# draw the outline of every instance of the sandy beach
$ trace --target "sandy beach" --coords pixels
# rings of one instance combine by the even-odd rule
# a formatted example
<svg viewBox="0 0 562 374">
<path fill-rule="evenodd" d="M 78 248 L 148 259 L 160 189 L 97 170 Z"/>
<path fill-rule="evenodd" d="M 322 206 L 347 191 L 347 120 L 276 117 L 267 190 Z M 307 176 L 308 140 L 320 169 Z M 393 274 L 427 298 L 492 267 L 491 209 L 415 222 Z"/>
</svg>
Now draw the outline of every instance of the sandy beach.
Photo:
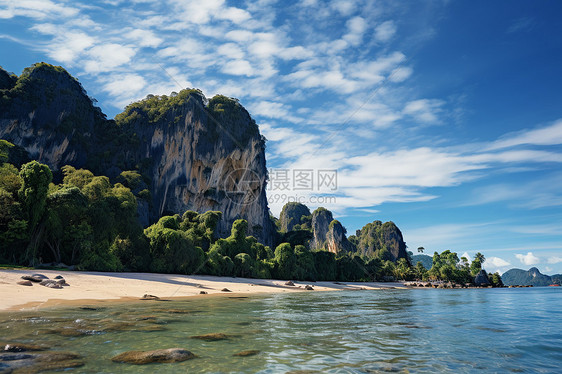
<svg viewBox="0 0 562 374">
<path fill-rule="evenodd" d="M 295 286 L 286 286 L 284 280 L 257 279 L 207 276 L 203 275 L 193 275 L 189 276 L 173 274 L 141 273 L 82 272 L 72 271 L 44 270 L 0 270 L 0 310 L 23 310 L 83 301 L 124 300 L 138 300 L 145 294 L 155 295 L 162 299 L 199 296 L 205 297 L 199 294 L 204 290 L 208 294 L 232 294 L 221 290 L 225 288 L 236 294 L 248 294 L 294 292 L 305 292 L 365 289 L 369 290 L 404 286 L 400 283 L 356 282 L 306 282 L 294 281 Z M 17 285 L 23 275 L 30 275 L 39 273 L 53 279 L 58 275 L 63 276 L 69 286 L 61 289 L 54 289 L 42 286 L 35 282 L 32 286 Z M 315 291 L 305 291 L 305 285 L 312 285 Z"/>
</svg>

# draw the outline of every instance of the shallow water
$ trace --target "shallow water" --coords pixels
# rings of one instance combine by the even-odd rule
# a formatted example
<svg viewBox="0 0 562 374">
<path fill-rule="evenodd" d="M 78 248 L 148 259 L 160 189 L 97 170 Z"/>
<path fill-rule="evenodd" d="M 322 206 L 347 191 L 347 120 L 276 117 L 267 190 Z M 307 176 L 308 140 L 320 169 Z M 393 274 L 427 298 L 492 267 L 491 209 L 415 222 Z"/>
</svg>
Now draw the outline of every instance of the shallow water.
<svg viewBox="0 0 562 374">
<path fill-rule="evenodd" d="M 433 289 L 315 292 L 246 297 L 208 297 L 178 301 L 147 301 L 123 304 L 89 305 L 98 310 L 63 307 L 24 312 L 5 312 L 0 314 L 0 340 L 47 345 L 56 350 L 76 352 L 83 356 L 86 364 L 82 367 L 65 371 L 72 373 L 152 373 L 247 372 L 280 373 L 301 371 L 339 373 L 415 372 L 420 373 L 449 372 L 528 372 L 557 373 L 562 365 L 562 291 L 556 288 L 526 288 L 522 289 L 489 289 L 437 290 Z M 128 350 L 148 350 L 173 347 L 186 348 L 200 357 L 180 363 L 145 365 L 141 366 L 110 362 L 111 357 Z M 189 338 L 208 333 L 223 333 L 229 336 L 227 340 L 208 342 Z M 232 357 L 243 350 L 260 350 L 259 354 L 249 357 Z"/>
</svg>

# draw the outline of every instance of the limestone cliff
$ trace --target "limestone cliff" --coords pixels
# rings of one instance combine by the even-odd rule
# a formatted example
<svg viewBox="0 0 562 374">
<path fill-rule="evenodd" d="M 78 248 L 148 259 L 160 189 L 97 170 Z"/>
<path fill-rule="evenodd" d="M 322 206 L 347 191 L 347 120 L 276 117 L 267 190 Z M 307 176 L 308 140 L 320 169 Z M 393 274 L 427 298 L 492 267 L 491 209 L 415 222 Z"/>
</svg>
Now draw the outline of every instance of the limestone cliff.
<svg viewBox="0 0 562 374">
<path fill-rule="evenodd" d="M 100 109 L 94 106 L 81 85 L 62 68 L 41 63 L 26 69 L 15 81 L 6 78 L 6 72 L 1 69 L 2 85 L 0 92 L 0 137 L 26 149 L 32 158 L 48 165 L 55 170 L 67 164 L 79 167 L 85 166 L 93 144 L 99 143 L 95 137 L 95 130 L 100 133 L 108 121 Z"/>
<path fill-rule="evenodd" d="M 377 220 L 364 226 L 361 230 L 357 230 L 356 235 L 358 254 L 366 257 L 377 256 L 393 261 L 403 258 L 407 259 L 406 244 L 403 239 L 402 233 L 396 225 L 392 222 L 387 222 L 383 223 Z"/>
<path fill-rule="evenodd" d="M 354 249 L 353 245 L 349 242 L 346 236 L 346 231 L 339 221 L 333 219 L 332 213 L 328 210 L 324 208 L 317 208 L 312 215 L 312 221 L 313 237 L 310 243 L 310 249 L 325 249 L 334 253 L 338 253 L 341 251 L 353 251 Z"/>
<path fill-rule="evenodd" d="M 80 84 L 62 68 L 42 63 L 26 69 L 17 80 L 0 69 L 0 137 L 25 148 L 33 158 L 45 163 L 56 171 L 66 164 L 91 169 L 94 173 L 115 178 L 124 170 L 136 170 L 142 175 L 150 189 L 150 204 L 141 204 L 141 215 L 153 222 L 163 214 L 182 213 L 186 210 L 204 211 L 219 210 L 223 212 L 223 220 L 219 225 L 219 233 L 228 236 L 232 222 L 240 217 L 248 220 L 249 232 L 265 244 L 270 244 L 274 228 L 270 219 L 265 192 L 267 173 L 265 158 L 265 140 L 260 134 L 256 123 L 237 100 L 218 95 L 208 101 L 199 90 L 183 90 L 168 96 L 149 96 L 141 101 L 130 105 L 113 120 L 108 120 L 99 108 L 95 107 Z"/>
<path fill-rule="evenodd" d="M 288 232 L 292 230 L 298 224 L 300 228 L 304 228 L 302 226 L 306 226 L 305 228 L 309 228 L 310 222 L 310 216 L 311 214 L 309 208 L 305 205 L 300 203 L 294 202 L 287 202 L 283 207 L 279 218 L 281 227 L 281 231 Z"/>
</svg>

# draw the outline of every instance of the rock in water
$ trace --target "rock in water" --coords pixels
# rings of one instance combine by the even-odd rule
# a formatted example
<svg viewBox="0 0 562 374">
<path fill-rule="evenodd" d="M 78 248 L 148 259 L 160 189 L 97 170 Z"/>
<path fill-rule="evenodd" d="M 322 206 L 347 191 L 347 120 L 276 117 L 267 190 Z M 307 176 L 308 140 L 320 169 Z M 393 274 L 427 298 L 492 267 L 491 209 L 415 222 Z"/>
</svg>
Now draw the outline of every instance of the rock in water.
<svg viewBox="0 0 562 374">
<path fill-rule="evenodd" d="M 46 349 L 47 348 L 37 345 L 21 343 L 8 343 L 4 345 L 4 351 L 9 352 L 20 352 L 37 351 L 41 351 Z"/>
<path fill-rule="evenodd" d="M 169 363 L 180 362 L 195 358 L 196 356 L 192 352 L 179 348 L 172 348 L 168 349 L 162 349 L 150 351 L 130 351 L 122 353 L 110 359 L 115 362 L 119 362 L 140 365 L 140 364 L 159 363 Z"/>
<path fill-rule="evenodd" d="M 474 280 L 474 284 L 477 286 L 488 286 L 491 284 L 488 278 L 486 271 L 483 268 L 477 275 Z"/>
<path fill-rule="evenodd" d="M 257 354 L 261 352 L 258 350 L 247 350 L 240 352 L 233 355 L 234 356 L 241 357 L 245 357 L 257 355 Z"/>
<path fill-rule="evenodd" d="M 207 341 L 212 341 L 227 340 L 228 338 L 227 334 L 221 333 L 210 333 L 208 334 L 200 335 L 196 336 L 192 336 L 189 338 L 193 339 L 197 339 Z"/>
</svg>

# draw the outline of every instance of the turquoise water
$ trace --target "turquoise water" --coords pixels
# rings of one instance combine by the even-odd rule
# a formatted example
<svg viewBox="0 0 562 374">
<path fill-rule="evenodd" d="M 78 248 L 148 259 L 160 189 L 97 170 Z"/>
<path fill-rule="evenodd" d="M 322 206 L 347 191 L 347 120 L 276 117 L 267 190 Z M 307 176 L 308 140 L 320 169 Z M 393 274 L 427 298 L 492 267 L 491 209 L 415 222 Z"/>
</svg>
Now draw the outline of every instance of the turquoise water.
<svg viewBox="0 0 562 374">
<path fill-rule="evenodd" d="M 7 312 L 0 314 L 1 340 L 49 345 L 55 350 L 76 352 L 84 357 L 85 366 L 66 371 L 72 373 L 145 373 L 252 372 L 273 373 L 300 372 L 345 373 L 371 373 L 386 372 L 423 373 L 446 372 L 454 373 L 487 372 L 560 373 L 562 365 L 562 290 L 556 288 L 508 289 L 437 290 L 433 289 L 317 292 L 267 295 L 244 298 L 212 296 L 180 301 L 154 301 L 124 304 L 109 303 L 96 310 L 83 310 L 76 306 L 29 312 Z M 146 350 L 173 347 L 186 348 L 200 357 L 179 363 L 138 366 L 111 362 L 111 357 L 128 350 Z M 206 333 L 223 333 L 229 336 L 227 340 L 207 342 L 189 338 Z M 260 350 L 259 354 L 249 357 L 235 357 L 231 355 L 245 350 Z"/>
</svg>

